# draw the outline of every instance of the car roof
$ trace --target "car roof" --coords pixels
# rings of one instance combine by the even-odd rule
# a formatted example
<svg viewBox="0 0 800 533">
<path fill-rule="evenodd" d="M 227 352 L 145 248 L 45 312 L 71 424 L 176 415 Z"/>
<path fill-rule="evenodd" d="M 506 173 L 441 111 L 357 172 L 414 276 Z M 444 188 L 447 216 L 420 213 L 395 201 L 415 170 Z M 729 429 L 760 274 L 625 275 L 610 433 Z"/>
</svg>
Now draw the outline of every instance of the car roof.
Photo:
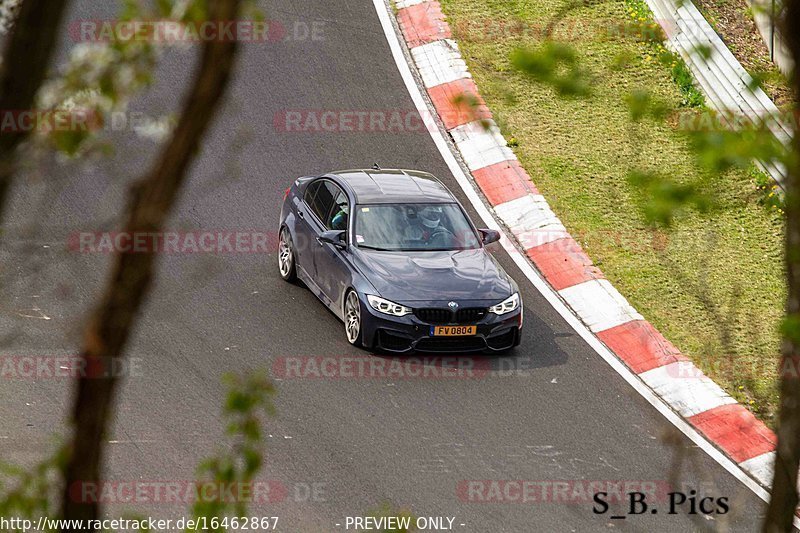
<svg viewBox="0 0 800 533">
<path fill-rule="evenodd" d="M 373 203 L 400 203 L 413 202 L 436 203 L 452 203 L 456 201 L 452 194 L 436 177 L 426 172 L 398 169 L 352 169 L 333 172 L 327 175 L 337 177 L 352 190 L 356 198 L 356 203 L 362 204 Z"/>
</svg>

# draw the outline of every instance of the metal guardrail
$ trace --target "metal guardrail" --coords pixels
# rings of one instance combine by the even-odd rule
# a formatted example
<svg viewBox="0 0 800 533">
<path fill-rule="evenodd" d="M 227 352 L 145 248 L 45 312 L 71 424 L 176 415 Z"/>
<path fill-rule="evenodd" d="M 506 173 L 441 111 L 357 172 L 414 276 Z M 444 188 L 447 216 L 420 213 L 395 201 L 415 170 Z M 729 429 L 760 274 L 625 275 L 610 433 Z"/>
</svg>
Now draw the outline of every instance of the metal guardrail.
<svg viewBox="0 0 800 533">
<path fill-rule="evenodd" d="M 681 56 L 693 74 L 700 88 L 706 96 L 709 107 L 726 116 L 733 114 L 757 123 L 763 121 L 780 142 L 788 145 L 793 134 L 791 126 L 782 120 L 779 110 L 733 55 L 719 36 L 690 0 L 646 0 L 656 20 L 664 30 L 667 37 L 667 46 Z M 787 170 L 781 164 L 770 161 L 757 161 L 758 166 L 772 177 L 782 189 Z"/>
<path fill-rule="evenodd" d="M 791 73 L 794 63 L 782 34 L 777 26 L 776 21 L 781 15 L 784 9 L 783 2 L 779 0 L 748 0 L 753 12 L 753 19 L 768 49 L 770 56 L 770 60 L 777 65 L 782 72 L 788 77 Z"/>
</svg>

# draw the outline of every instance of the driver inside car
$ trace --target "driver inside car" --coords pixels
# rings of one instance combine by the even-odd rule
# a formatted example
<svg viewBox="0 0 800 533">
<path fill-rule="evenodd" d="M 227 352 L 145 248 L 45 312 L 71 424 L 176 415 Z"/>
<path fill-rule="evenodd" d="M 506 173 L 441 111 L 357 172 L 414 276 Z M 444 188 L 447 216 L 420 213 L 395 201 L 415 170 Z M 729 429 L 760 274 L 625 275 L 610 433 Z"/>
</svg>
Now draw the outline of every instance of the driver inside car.
<svg viewBox="0 0 800 533">
<path fill-rule="evenodd" d="M 411 241 L 423 242 L 427 244 L 432 248 L 448 248 L 454 246 L 455 242 L 455 237 L 453 233 L 443 225 L 441 209 L 434 206 L 427 206 L 416 213 L 415 217 L 413 213 L 408 213 L 408 219 L 409 225 L 406 230 L 406 238 Z"/>
<path fill-rule="evenodd" d="M 347 204 L 343 204 L 338 207 L 338 212 L 332 217 L 330 226 L 332 230 L 346 230 L 348 223 L 349 208 Z"/>
</svg>

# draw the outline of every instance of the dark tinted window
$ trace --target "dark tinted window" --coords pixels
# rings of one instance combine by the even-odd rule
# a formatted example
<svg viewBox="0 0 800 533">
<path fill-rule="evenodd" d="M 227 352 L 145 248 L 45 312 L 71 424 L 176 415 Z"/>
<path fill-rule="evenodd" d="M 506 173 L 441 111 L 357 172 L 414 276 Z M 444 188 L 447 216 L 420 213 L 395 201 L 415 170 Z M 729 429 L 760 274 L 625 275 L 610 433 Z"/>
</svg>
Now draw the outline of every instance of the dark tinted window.
<svg viewBox="0 0 800 533">
<path fill-rule="evenodd" d="M 335 194 L 335 187 L 329 180 L 321 180 L 314 185 L 317 185 L 315 194 L 307 200 L 310 208 L 321 222 L 325 223 L 332 207 Z"/>
<path fill-rule="evenodd" d="M 314 200 L 317 191 L 323 182 L 320 181 L 315 181 L 310 184 L 306 189 L 304 196 L 304 200 L 307 205 L 311 206 Z"/>
<path fill-rule="evenodd" d="M 331 181 L 322 179 L 315 182 L 310 185 L 305 196 L 305 201 L 317 217 L 327 229 L 347 229 L 348 207 L 347 197 L 343 191 Z"/>
</svg>

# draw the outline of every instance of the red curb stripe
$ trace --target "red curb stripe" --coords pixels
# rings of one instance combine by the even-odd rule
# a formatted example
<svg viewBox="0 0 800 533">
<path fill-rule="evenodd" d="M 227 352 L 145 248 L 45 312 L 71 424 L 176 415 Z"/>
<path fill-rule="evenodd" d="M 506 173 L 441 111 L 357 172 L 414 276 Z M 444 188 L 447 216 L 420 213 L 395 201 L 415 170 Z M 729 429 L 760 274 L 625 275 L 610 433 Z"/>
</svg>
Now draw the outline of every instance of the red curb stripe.
<svg viewBox="0 0 800 533">
<path fill-rule="evenodd" d="M 424 2 L 419 4 L 399 10 L 397 14 L 397 21 L 410 48 L 451 37 L 451 32 L 449 26 L 444 20 L 439 2 Z"/>
<path fill-rule="evenodd" d="M 534 247 L 527 250 L 527 255 L 531 258 L 543 275 L 556 291 L 590 280 L 604 278 L 602 272 L 596 267 L 574 239 L 567 237 Z"/>
<path fill-rule="evenodd" d="M 728 404 L 711 409 L 688 418 L 687 420 L 719 447 L 723 449 L 733 460 L 739 463 L 775 449 L 777 439 L 774 433 L 741 404 Z"/>
<path fill-rule="evenodd" d="M 516 159 L 498 163 L 473 171 L 472 174 L 480 188 L 493 207 L 529 194 L 540 194 L 531 180 L 527 173 Z"/>
<path fill-rule="evenodd" d="M 684 361 L 689 360 L 657 330 L 648 321 L 634 320 L 597 333 L 598 337 L 621 359 L 637 374 L 678 361 Z"/>
<path fill-rule="evenodd" d="M 433 87 L 428 89 L 428 93 L 437 112 L 444 123 L 445 129 L 450 130 L 458 126 L 478 120 L 491 119 L 492 114 L 481 97 L 475 84 L 471 79 L 460 79 Z"/>
</svg>

